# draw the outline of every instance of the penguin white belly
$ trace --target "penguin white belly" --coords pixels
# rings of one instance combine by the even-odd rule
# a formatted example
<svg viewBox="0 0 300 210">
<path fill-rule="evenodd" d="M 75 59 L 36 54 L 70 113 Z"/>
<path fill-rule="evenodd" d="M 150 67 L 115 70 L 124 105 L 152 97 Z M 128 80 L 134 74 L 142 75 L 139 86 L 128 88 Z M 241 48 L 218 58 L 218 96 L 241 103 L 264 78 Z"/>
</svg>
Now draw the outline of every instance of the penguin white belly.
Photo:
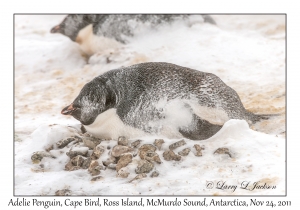
<svg viewBox="0 0 300 210">
<path fill-rule="evenodd" d="M 110 109 L 97 116 L 97 117 L 92 124 L 87 126 L 86 125 L 84 126 L 87 131 L 94 136 L 99 138 L 108 139 L 118 139 L 119 136 L 125 136 L 128 138 L 136 138 L 138 137 L 147 135 L 144 131 L 134 128 L 123 123 L 121 119 L 119 117 L 116 112 L 116 109 Z"/>
<path fill-rule="evenodd" d="M 81 30 L 78 34 L 76 41 L 79 45 L 81 50 L 85 53 L 90 56 L 98 52 L 113 48 L 117 48 L 121 46 L 122 44 L 113 39 L 95 35 L 93 32 L 93 28 L 92 23 Z"/>
</svg>

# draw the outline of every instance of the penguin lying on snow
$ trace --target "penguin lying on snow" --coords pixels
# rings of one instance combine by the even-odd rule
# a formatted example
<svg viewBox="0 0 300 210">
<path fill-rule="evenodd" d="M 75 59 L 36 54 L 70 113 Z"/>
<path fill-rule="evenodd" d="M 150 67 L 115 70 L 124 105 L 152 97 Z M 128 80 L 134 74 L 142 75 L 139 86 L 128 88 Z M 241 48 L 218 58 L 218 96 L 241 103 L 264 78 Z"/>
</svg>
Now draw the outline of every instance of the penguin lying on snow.
<svg viewBox="0 0 300 210">
<path fill-rule="evenodd" d="M 135 14 L 131 15 L 127 14 L 120 15 L 120 14 L 115 15 L 111 14 L 103 14 L 101 15 L 69 15 L 58 25 L 51 29 L 51 33 L 60 33 L 68 37 L 73 41 L 79 43 L 83 51 L 84 51 L 88 54 L 92 54 L 96 52 L 104 49 L 118 47 L 122 43 L 126 43 L 126 36 L 134 36 L 135 31 L 139 29 L 141 25 L 145 26 L 152 27 L 165 23 L 170 23 L 180 19 L 186 19 L 191 15 L 184 15 L 174 14 L 170 15 L 156 14 Z M 201 15 L 204 21 L 212 24 L 216 24 L 210 15 Z M 84 27 L 85 29 L 81 31 Z"/>
<path fill-rule="evenodd" d="M 96 137 L 108 139 L 115 139 L 121 136 L 126 136 L 129 138 L 135 138 L 143 135 L 152 134 L 160 134 L 170 138 L 179 138 L 183 137 L 195 140 L 204 140 L 216 134 L 221 128 L 224 123 L 230 119 L 243 119 L 251 123 L 268 118 L 263 115 L 256 115 L 246 110 L 236 92 L 215 75 L 168 63 L 154 62 L 149 62 L 112 70 L 102 75 L 95 78 L 84 86 L 75 100 L 68 106 L 63 109 L 61 113 L 65 115 L 71 115 L 82 123 L 87 131 Z"/>
</svg>

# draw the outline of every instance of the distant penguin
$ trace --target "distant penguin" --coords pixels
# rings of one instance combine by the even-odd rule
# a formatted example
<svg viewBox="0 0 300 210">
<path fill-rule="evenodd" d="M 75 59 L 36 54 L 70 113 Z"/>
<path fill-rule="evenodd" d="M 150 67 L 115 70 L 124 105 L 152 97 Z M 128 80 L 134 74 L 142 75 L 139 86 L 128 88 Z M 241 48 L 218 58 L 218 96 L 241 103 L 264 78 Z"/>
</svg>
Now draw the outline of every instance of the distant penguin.
<svg viewBox="0 0 300 210">
<path fill-rule="evenodd" d="M 144 26 L 153 28 L 164 23 L 171 23 L 177 20 L 186 19 L 191 15 L 177 14 L 171 14 L 167 15 L 159 14 L 119 14 L 85 15 L 69 15 L 58 25 L 51 29 L 51 33 L 60 33 L 68 37 L 73 41 L 79 44 L 84 52 L 91 54 L 98 50 L 100 51 L 104 49 L 117 47 L 123 44 L 127 43 L 126 38 L 134 35 L 136 31 L 140 28 L 141 24 Z M 210 15 L 202 15 L 203 21 L 212 24 L 216 24 Z"/>
<path fill-rule="evenodd" d="M 108 139 L 115 139 L 121 136 L 126 136 L 132 138 L 150 134 L 163 135 L 169 138 L 186 138 L 196 140 L 203 140 L 209 138 L 215 134 L 221 129 L 223 124 L 230 119 L 243 119 L 251 123 L 267 118 L 268 116 L 256 115 L 246 110 L 243 105 L 237 93 L 223 82 L 220 78 L 213 74 L 195 70 L 168 63 L 156 62 L 148 62 L 112 70 L 95 78 L 84 86 L 79 94 L 73 102 L 60 112 L 65 115 L 71 115 L 82 123 L 87 131 L 96 137 Z"/>
</svg>

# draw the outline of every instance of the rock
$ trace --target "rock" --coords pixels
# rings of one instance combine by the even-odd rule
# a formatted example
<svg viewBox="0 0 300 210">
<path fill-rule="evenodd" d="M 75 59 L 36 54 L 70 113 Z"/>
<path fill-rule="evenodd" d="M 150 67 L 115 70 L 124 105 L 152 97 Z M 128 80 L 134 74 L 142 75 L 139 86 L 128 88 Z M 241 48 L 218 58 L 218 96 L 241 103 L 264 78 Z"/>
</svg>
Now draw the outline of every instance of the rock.
<svg viewBox="0 0 300 210">
<path fill-rule="evenodd" d="M 100 174 L 101 166 L 100 168 L 99 164 L 97 160 L 92 160 L 90 165 L 88 169 L 89 173 L 93 176 L 99 175 Z"/>
<path fill-rule="evenodd" d="M 127 146 L 128 146 L 128 139 L 126 137 L 122 136 L 121 135 L 118 139 L 118 145 Z"/>
<path fill-rule="evenodd" d="M 101 176 L 98 176 L 94 177 L 90 180 L 93 181 L 98 181 L 103 179 L 103 177 Z"/>
<path fill-rule="evenodd" d="M 121 168 L 118 172 L 118 177 L 127 178 L 128 177 L 130 173 L 129 174 L 128 168 L 125 167 Z"/>
<path fill-rule="evenodd" d="M 82 165 L 82 169 L 88 169 L 90 165 L 92 160 L 91 159 L 90 157 L 89 157 L 85 159 Z"/>
<path fill-rule="evenodd" d="M 116 166 L 117 164 L 110 163 L 107 167 L 108 168 L 114 170 L 116 170 Z"/>
<path fill-rule="evenodd" d="M 75 166 L 73 165 L 71 159 L 65 166 L 65 170 L 68 171 L 72 171 L 81 169 L 81 167 L 79 166 Z"/>
<path fill-rule="evenodd" d="M 42 151 L 36 151 L 38 152 L 34 152 L 31 157 L 32 162 L 35 164 L 41 163 L 39 162 L 45 157 L 47 157 L 56 158 L 48 152 Z"/>
<path fill-rule="evenodd" d="M 183 140 L 176 142 L 170 145 L 169 148 L 170 150 L 174 150 L 175 149 L 186 144 L 187 143 Z"/>
<path fill-rule="evenodd" d="M 47 152 L 48 152 L 54 149 L 54 147 L 55 146 L 51 145 L 49 147 L 45 149 L 46 151 Z"/>
<path fill-rule="evenodd" d="M 94 160 L 99 158 L 105 151 L 105 150 L 104 146 L 103 146 L 99 144 L 100 145 L 98 145 L 95 147 L 91 156 L 91 159 L 95 159 Z"/>
<path fill-rule="evenodd" d="M 228 148 L 219 148 L 213 153 L 216 154 L 225 154 L 229 155 L 230 158 L 232 158 L 232 156 Z"/>
<path fill-rule="evenodd" d="M 181 160 L 181 156 L 175 154 L 172 150 L 168 150 L 167 152 L 166 150 L 163 154 L 164 159 L 168 161 L 173 160 L 177 161 Z"/>
<path fill-rule="evenodd" d="M 152 161 L 156 162 L 160 164 L 162 163 L 159 156 L 156 152 L 149 151 L 143 152 L 145 151 L 141 151 L 140 154 L 141 159 L 148 160 L 148 161 Z"/>
<path fill-rule="evenodd" d="M 70 196 L 71 195 L 71 191 L 67 189 L 62 189 L 64 190 L 57 190 L 55 193 L 56 196 Z"/>
<path fill-rule="evenodd" d="M 111 155 L 115 157 L 119 157 L 123 154 L 125 153 L 132 152 L 133 150 L 133 149 L 127 146 L 117 145 L 113 147 L 112 150 Z"/>
<path fill-rule="evenodd" d="M 132 155 L 130 154 L 125 154 L 121 155 L 121 156 L 116 166 L 116 170 L 118 171 L 122 168 L 126 166 L 131 162 L 132 162 Z"/>
<path fill-rule="evenodd" d="M 73 148 L 72 148 L 69 150 L 70 151 L 65 154 L 69 157 L 71 158 L 69 159 L 71 159 L 79 155 L 82 156 L 87 157 L 88 153 L 88 149 L 84 150 L 80 149 L 81 150 L 76 150 Z"/>
<path fill-rule="evenodd" d="M 108 166 L 110 164 L 116 164 L 117 162 L 117 158 L 116 158 L 112 156 L 110 156 L 107 160 L 102 162 L 104 166 Z"/>
<path fill-rule="evenodd" d="M 160 150 L 163 143 L 165 143 L 163 139 L 155 139 L 154 144 L 159 150 Z"/>
<path fill-rule="evenodd" d="M 141 142 L 141 140 L 137 140 L 131 143 L 131 147 L 137 148 L 140 144 Z"/>
<path fill-rule="evenodd" d="M 202 156 L 202 150 L 204 150 L 204 147 L 199 146 L 201 145 L 195 144 L 194 147 L 195 148 L 197 152 L 196 152 L 195 156 Z"/>
<path fill-rule="evenodd" d="M 98 138 L 94 137 L 90 137 L 86 135 L 82 137 L 83 142 L 85 145 L 86 146 L 90 148 L 90 149 L 94 149 L 96 146 L 100 144 L 102 140 Z"/>
<path fill-rule="evenodd" d="M 129 181 L 129 183 L 130 183 L 135 180 L 141 179 L 147 177 L 147 174 L 143 173 L 142 174 L 138 174 L 135 178 Z"/>
<path fill-rule="evenodd" d="M 138 162 L 138 165 L 136 169 L 135 170 L 136 173 L 139 174 L 144 173 L 148 173 L 154 168 L 154 164 L 146 160 L 142 160 Z"/>
<path fill-rule="evenodd" d="M 181 151 L 177 153 L 182 156 L 187 156 L 191 150 L 190 148 L 186 148 Z"/>
<path fill-rule="evenodd" d="M 138 153 L 141 159 L 145 159 L 145 155 L 146 157 L 148 152 L 150 155 L 151 151 L 152 153 L 156 151 L 156 147 L 150 144 L 145 144 L 143 145 L 139 148 L 139 152 Z"/>
<path fill-rule="evenodd" d="M 79 155 L 71 159 L 71 164 L 72 162 L 73 166 L 77 166 L 81 167 L 83 164 L 85 160 L 82 156 Z"/>
<path fill-rule="evenodd" d="M 153 177 L 158 177 L 159 176 L 159 172 L 157 171 L 153 171 L 150 176 Z"/>
<path fill-rule="evenodd" d="M 76 140 L 79 141 L 83 140 L 79 137 L 77 136 L 73 136 L 75 137 L 71 137 L 58 141 L 56 144 L 60 149 L 65 147 L 66 146 L 70 143 Z"/>
<path fill-rule="evenodd" d="M 156 151 L 156 147 L 151 144 L 146 144 L 142 145 L 139 149 L 139 151 L 150 151 L 155 152 Z"/>
</svg>

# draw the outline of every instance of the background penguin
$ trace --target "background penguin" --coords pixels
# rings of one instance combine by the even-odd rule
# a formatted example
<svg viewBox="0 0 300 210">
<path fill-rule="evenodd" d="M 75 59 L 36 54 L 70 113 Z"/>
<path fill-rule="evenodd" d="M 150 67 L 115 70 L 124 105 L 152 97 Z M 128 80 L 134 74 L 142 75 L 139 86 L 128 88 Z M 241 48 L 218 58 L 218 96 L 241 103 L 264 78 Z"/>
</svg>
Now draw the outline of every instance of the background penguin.
<svg viewBox="0 0 300 210">
<path fill-rule="evenodd" d="M 171 138 L 177 138 L 184 137 L 195 140 L 201 140 L 209 138 L 219 131 L 224 123 L 230 119 L 243 119 L 251 123 L 267 118 L 267 116 L 253 114 L 245 109 L 237 93 L 219 78 L 213 74 L 195 70 L 168 63 L 154 62 L 149 62 L 112 70 L 102 75 L 95 78 L 90 82 L 85 85 L 73 103 L 63 109 L 61 113 L 65 115 L 71 115 L 82 123 L 88 132 L 97 137 L 108 139 L 114 139 L 121 135 L 133 138 L 147 134 L 161 134 Z"/>
<path fill-rule="evenodd" d="M 130 15 L 126 14 L 121 15 L 106 14 L 104 15 L 69 15 L 58 25 L 51 29 L 51 33 L 60 33 L 68 37 L 73 41 L 78 43 L 84 52 L 90 55 L 94 53 L 98 50 L 100 51 L 104 49 L 118 47 L 121 43 L 126 45 L 126 37 L 131 36 L 139 29 L 141 25 L 148 27 L 154 27 L 164 23 L 170 23 L 180 19 L 187 19 L 190 15 L 171 14 L 167 15 L 159 14 L 134 14 Z M 202 15 L 203 21 L 212 24 L 217 24 L 210 15 Z"/>
</svg>

